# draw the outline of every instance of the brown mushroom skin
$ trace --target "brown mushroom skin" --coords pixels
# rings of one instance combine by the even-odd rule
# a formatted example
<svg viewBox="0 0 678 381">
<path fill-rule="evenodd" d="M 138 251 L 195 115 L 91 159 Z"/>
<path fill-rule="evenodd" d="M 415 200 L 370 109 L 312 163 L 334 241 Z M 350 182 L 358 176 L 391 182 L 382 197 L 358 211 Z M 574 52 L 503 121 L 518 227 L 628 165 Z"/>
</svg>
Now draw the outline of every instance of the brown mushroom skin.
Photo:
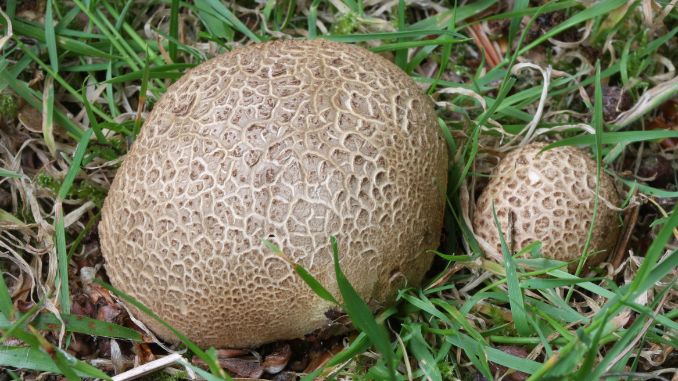
<svg viewBox="0 0 678 381">
<path fill-rule="evenodd" d="M 442 225 L 447 174 L 447 147 L 438 129 L 432 101 L 394 64 L 360 47 L 319 40 L 306 41 L 279 41 L 243 47 L 219 56 L 192 69 L 168 89 L 154 107 L 115 178 L 103 208 L 99 231 L 107 273 L 113 285 L 137 299 L 201 346 L 250 347 L 273 341 L 297 338 L 327 325 L 325 312 L 336 307 L 320 298 L 294 273 L 292 267 L 262 243 L 265 238 L 279 246 L 290 259 L 308 269 L 328 290 L 338 297 L 329 240 L 332 234 L 338 238 L 341 267 L 360 295 L 375 307 L 391 301 L 399 287 L 419 285 L 433 258 L 428 250 L 438 247 Z M 164 340 L 177 340 L 170 332 L 154 320 L 136 311 L 136 315 Z"/>
<path fill-rule="evenodd" d="M 565 146 L 540 152 L 546 145 L 542 143 L 532 143 L 511 151 L 493 170 L 490 181 L 477 200 L 472 226 L 477 236 L 487 243 L 496 253 L 486 249 L 486 254 L 498 261 L 502 261 L 499 234 L 493 219 L 492 208 L 493 203 L 502 232 L 512 253 L 535 241 L 542 241 L 542 256 L 563 261 L 574 261 L 568 269 L 574 270 L 582 253 L 593 215 L 596 177 L 596 163 L 583 151 L 577 148 Z M 620 225 L 616 212 L 610 206 L 618 207 L 620 203 L 619 196 L 609 175 L 601 171 L 600 199 L 589 248 L 589 253 L 599 253 L 588 258 L 587 265 L 593 265 L 602 261 L 614 246 L 620 231 Z"/>
</svg>

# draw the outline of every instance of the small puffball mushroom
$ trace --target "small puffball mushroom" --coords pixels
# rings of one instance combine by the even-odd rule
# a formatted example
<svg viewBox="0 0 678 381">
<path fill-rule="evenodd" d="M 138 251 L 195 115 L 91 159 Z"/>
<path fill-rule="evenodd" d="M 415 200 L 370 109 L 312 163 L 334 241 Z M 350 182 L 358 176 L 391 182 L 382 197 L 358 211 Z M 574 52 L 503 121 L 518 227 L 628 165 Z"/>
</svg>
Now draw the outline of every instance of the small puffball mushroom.
<svg viewBox="0 0 678 381">
<path fill-rule="evenodd" d="M 571 147 L 560 147 L 540 152 L 546 145 L 542 143 L 534 143 L 512 150 L 493 171 L 490 182 L 477 200 L 473 221 L 474 230 L 487 255 L 496 260 L 503 261 L 499 234 L 493 218 L 492 209 L 493 203 L 502 232 L 511 251 L 515 252 L 535 241 L 542 241 L 542 254 L 546 257 L 563 261 L 574 261 L 570 266 L 570 270 L 575 269 L 584 249 L 585 242 L 593 215 L 596 186 L 596 163 L 582 150 Z M 620 226 L 615 209 L 621 203 L 611 178 L 601 171 L 598 212 L 595 220 L 588 252 L 596 254 L 587 261 L 589 265 L 601 262 L 615 244 L 620 231 Z"/>
<path fill-rule="evenodd" d="M 342 270 L 361 296 L 375 307 L 392 301 L 398 288 L 420 283 L 432 260 L 429 250 L 438 247 L 442 226 L 447 170 L 447 148 L 437 126 L 433 103 L 405 73 L 385 59 L 359 47 L 317 39 L 310 41 L 277 41 L 243 47 L 200 64 L 174 83 L 155 105 L 114 180 L 105 203 L 99 229 L 107 273 L 113 285 L 134 297 L 201 346 L 250 347 L 273 341 L 299 338 L 328 324 L 327 312 L 338 307 L 318 297 L 296 274 L 290 264 L 265 245 L 264 239 L 276 244 L 288 258 L 306 268 L 338 299 L 329 236 L 338 237 Z M 136 311 L 138 318 L 163 339 L 175 341 L 174 335 L 154 320 Z"/>
</svg>

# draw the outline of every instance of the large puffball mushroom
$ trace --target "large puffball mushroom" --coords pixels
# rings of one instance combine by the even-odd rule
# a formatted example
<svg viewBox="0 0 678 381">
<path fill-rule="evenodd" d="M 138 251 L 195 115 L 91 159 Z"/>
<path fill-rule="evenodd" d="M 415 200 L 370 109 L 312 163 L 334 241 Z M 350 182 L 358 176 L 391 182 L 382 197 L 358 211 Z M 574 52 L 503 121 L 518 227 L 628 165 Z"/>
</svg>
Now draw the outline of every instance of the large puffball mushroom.
<svg viewBox="0 0 678 381">
<path fill-rule="evenodd" d="M 306 41 L 280 41 L 242 47 L 197 66 L 172 85 L 156 104 L 116 176 L 104 205 L 99 229 L 107 273 L 113 285 L 137 299 L 201 346 L 250 347 L 273 341 L 297 338 L 327 325 L 326 312 L 337 307 L 318 297 L 295 273 L 289 263 L 263 244 L 265 239 L 277 245 L 288 258 L 307 269 L 338 298 L 329 238 L 334 235 L 338 238 L 342 269 L 361 296 L 375 307 L 392 300 L 399 287 L 419 284 L 433 259 L 428 250 L 438 247 L 442 226 L 447 170 L 447 147 L 438 130 L 433 103 L 407 75 L 385 59 L 359 47 L 320 40 Z M 136 311 L 139 318 L 164 340 L 175 341 L 174 335 L 154 320 Z"/>
<path fill-rule="evenodd" d="M 487 255 L 496 260 L 502 261 L 499 233 L 493 218 L 492 207 L 494 206 L 501 230 L 511 251 L 518 251 L 534 241 L 541 241 L 543 257 L 564 261 L 574 261 L 569 268 L 574 269 L 583 252 L 587 235 L 592 222 L 596 190 L 596 163 L 582 150 L 572 147 L 559 147 L 544 151 L 545 143 L 533 143 L 515 149 L 503 158 L 493 171 L 489 182 L 477 200 L 473 223 L 474 230 Z M 615 209 L 620 201 L 611 178 L 601 171 L 598 210 L 594 223 L 588 253 L 597 253 L 586 262 L 590 265 L 600 262 L 614 246 L 620 231 L 620 226 Z"/>
</svg>

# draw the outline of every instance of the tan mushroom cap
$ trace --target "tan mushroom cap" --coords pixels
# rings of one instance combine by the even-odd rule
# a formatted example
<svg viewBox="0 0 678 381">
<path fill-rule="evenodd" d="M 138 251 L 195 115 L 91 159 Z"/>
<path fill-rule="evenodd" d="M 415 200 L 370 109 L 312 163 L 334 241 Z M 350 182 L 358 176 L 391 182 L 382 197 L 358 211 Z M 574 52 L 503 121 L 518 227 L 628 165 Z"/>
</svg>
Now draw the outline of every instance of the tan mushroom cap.
<svg viewBox="0 0 678 381">
<path fill-rule="evenodd" d="M 582 150 L 571 147 L 559 147 L 539 153 L 546 145 L 542 143 L 534 143 L 512 150 L 494 169 L 489 183 L 477 201 L 473 222 L 474 231 L 492 250 L 485 249 L 491 258 L 501 261 L 501 249 L 498 231 L 493 220 L 492 202 L 503 233 L 511 250 L 517 251 L 537 240 L 542 242 L 542 253 L 545 257 L 565 261 L 578 261 L 584 249 L 585 241 L 593 216 L 596 176 L 596 163 Z M 609 175 L 601 172 L 599 209 L 595 220 L 589 249 L 589 253 L 600 253 L 587 261 L 589 265 L 602 261 L 615 244 L 620 230 L 617 212 L 611 207 L 618 207 L 620 203 L 618 194 Z M 569 269 L 577 268 L 574 262 Z"/>
<path fill-rule="evenodd" d="M 157 103 L 114 180 L 104 205 L 100 226 L 101 246 L 110 280 L 202 346 L 248 347 L 278 340 L 298 338 L 327 324 L 326 311 L 336 307 L 316 296 L 286 262 L 261 243 L 266 238 L 282 248 L 287 256 L 306 268 L 337 297 L 329 240 L 332 234 L 338 237 L 342 267 L 360 295 L 376 307 L 391 300 L 399 286 L 419 284 L 433 257 L 427 250 L 437 248 L 442 227 L 447 169 L 447 147 L 438 130 L 432 102 L 405 73 L 385 59 L 359 47 L 321 40 L 272 42 L 240 48 L 199 65 L 173 84 Z M 152 319 L 140 313 L 135 314 L 164 340 L 176 341 L 172 334 Z"/>
</svg>

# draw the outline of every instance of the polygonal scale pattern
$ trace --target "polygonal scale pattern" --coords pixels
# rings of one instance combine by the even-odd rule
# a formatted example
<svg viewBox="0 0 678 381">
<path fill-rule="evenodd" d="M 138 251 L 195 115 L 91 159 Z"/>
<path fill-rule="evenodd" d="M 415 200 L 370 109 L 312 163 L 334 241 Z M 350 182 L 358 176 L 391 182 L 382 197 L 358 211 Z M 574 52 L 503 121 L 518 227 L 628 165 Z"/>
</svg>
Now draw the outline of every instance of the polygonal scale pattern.
<svg viewBox="0 0 678 381">
<path fill-rule="evenodd" d="M 535 241 L 541 241 L 543 256 L 564 261 L 578 260 L 583 252 L 587 234 L 592 222 L 596 190 L 596 164 L 585 152 L 573 147 L 560 147 L 540 152 L 546 145 L 542 143 L 533 143 L 511 151 L 494 170 L 489 183 L 477 201 L 473 224 L 476 234 L 501 253 L 499 234 L 493 219 L 492 208 L 493 203 L 503 235 L 512 250 L 517 251 Z M 600 200 L 589 249 L 589 253 L 602 252 L 598 256 L 589 260 L 589 265 L 599 262 L 615 244 L 620 227 L 616 212 L 610 206 L 619 206 L 619 197 L 609 176 L 602 171 L 599 195 Z"/>
<path fill-rule="evenodd" d="M 261 243 L 265 238 L 280 247 L 289 258 L 307 268 L 328 289 L 338 296 L 328 237 L 337 235 L 342 267 L 359 294 L 375 306 L 388 301 L 403 284 L 417 285 L 430 265 L 433 256 L 425 251 L 437 247 L 442 226 L 447 156 L 446 144 L 438 132 L 433 104 L 407 75 L 387 60 L 358 47 L 321 40 L 269 42 L 237 49 L 197 66 L 172 85 L 156 105 L 117 174 L 104 205 L 100 227 L 101 245 L 111 282 L 152 309 L 165 320 L 203 346 L 244 347 L 302 336 L 326 324 L 325 312 L 334 307 L 321 299 L 296 275 L 290 265 Z M 153 320 L 140 315 L 141 319 L 164 339 L 173 340 L 172 334 Z"/>
</svg>

